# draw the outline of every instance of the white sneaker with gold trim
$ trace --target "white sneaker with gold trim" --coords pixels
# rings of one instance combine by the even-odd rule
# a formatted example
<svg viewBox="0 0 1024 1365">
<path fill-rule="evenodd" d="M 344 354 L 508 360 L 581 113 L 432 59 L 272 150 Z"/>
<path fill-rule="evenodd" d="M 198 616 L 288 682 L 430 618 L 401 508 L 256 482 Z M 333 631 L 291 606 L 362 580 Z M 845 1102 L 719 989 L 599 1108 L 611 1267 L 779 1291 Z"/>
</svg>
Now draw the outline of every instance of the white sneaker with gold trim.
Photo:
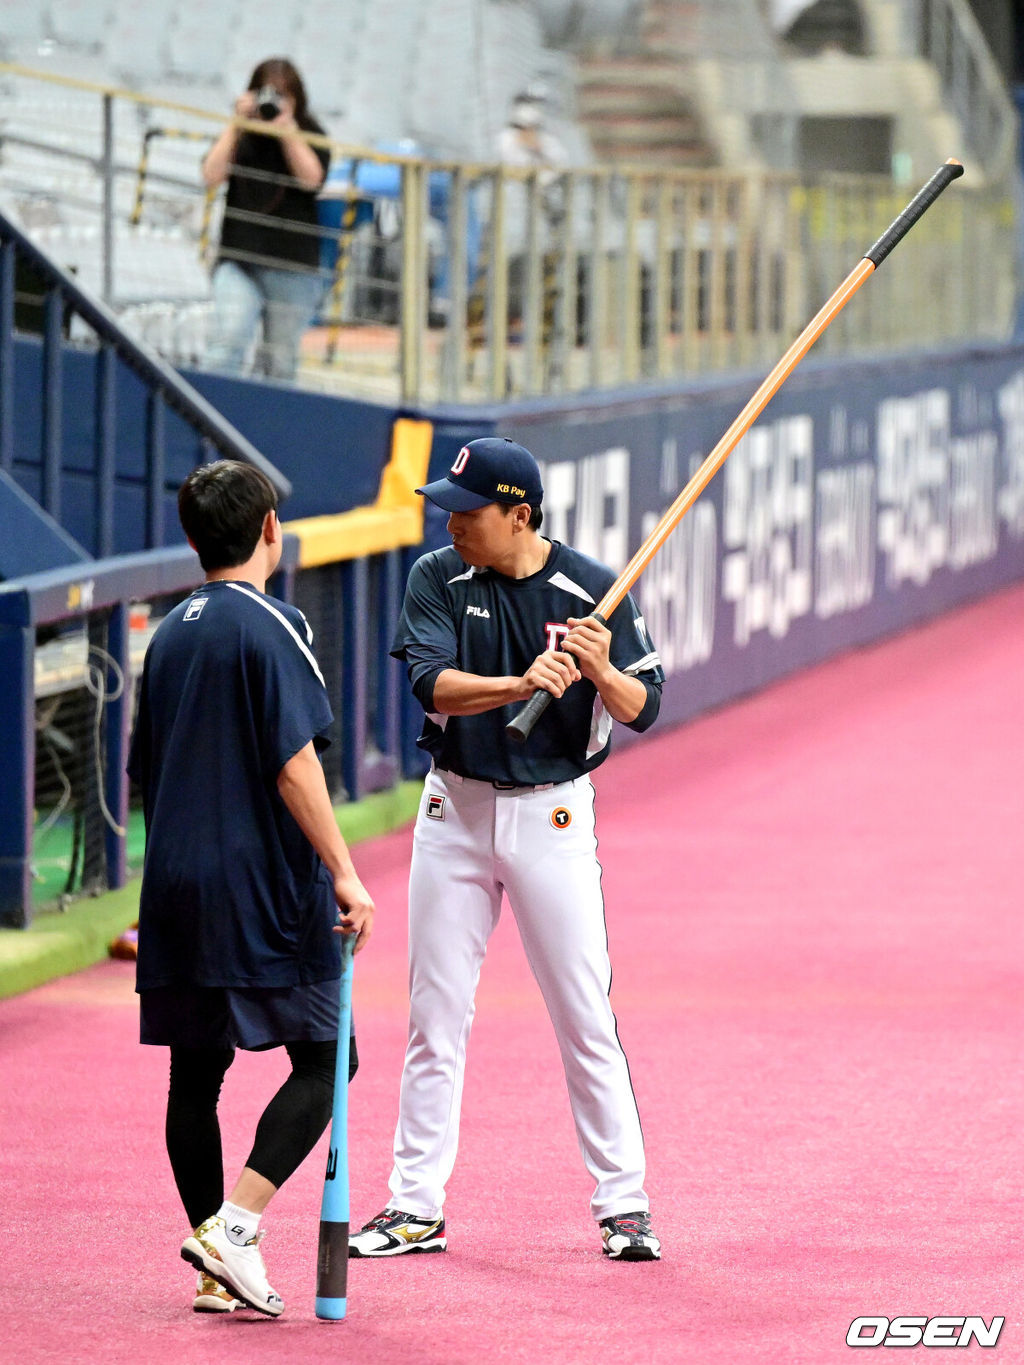
<svg viewBox="0 0 1024 1365">
<path fill-rule="evenodd" d="M 230 1241 L 224 1219 L 215 1214 L 194 1230 L 181 1246 L 182 1258 L 218 1282 L 243 1304 L 256 1311 L 272 1317 L 279 1316 L 284 1308 L 282 1299 L 269 1284 L 259 1245 L 264 1233 L 258 1232 L 242 1246 Z"/>
</svg>

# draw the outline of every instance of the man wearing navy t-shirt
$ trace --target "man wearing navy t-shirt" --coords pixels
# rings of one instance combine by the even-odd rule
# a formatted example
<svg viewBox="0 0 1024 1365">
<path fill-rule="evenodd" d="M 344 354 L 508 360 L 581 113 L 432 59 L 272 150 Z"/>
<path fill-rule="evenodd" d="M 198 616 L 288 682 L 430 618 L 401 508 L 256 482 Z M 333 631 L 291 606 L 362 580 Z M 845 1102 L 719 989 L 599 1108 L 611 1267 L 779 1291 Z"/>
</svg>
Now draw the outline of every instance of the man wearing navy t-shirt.
<svg viewBox="0 0 1024 1365">
<path fill-rule="evenodd" d="M 172 1171 L 193 1232 L 182 1245 L 182 1256 L 200 1271 L 194 1310 L 224 1313 L 241 1303 L 269 1316 L 279 1316 L 284 1304 L 269 1284 L 259 1247 L 259 1219 L 277 1188 L 292 1174 L 325 1130 L 332 1111 L 341 964 L 336 930 L 356 935 L 357 952 L 371 933 L 374 909 L 337 826 L 319 759 L 332 717 L 308 625 L 299 610 L 265 595 L 265 584 L 280 562 L 282 535 L 275 491 L 265 475 L 241 462 L 221 461 L 193 470 L 179 490 L 179 517 L 206 573 L 205 583 L 163 619 L 147 651 L 128 769 L 141 790 L 146 827 L 146 852 L 140 900 L 137 971 L 142 1043 L 169 1046 L 171 1067 L 165 1134 Z M 293 1069 L 259 1120 L 251 1153 L 226 1201 L 217 1108 L 220 1087 L 237 1048 L 259 1050 L 285 1046 Z"/>
<path fill-rule="evenodd" d="M 615 1260 L 657 1260 L 661 1247 L 650 1225 L 642 1131 L 609 997 L 611 974 L 594 824 L 594 792 L 589 774 L 608 754 L 613 719 L 643 732 L 658 716 L 663 673 L 638 608 L 629 596 L 604 624 L 589 614 L 615 580 L 612 571 L 568 546 L 540 536 L 542 491 L 539 466 L 527 449 L 507 439 L 487 437 L 464 445 L 447 476 L 417 490 L 448 513 L 452 546 L 420 557 L 411 572 L 392 652 L 404 661 L 426 719 L 419 743 L 433 759 L 416 826 L 410 881 L 410 1027 L 400 1097 L 389 1205 L 350 1240 L 350 1255 L 373 1258 L 447 1249 L 443 1204 L 456 1153 L 465 1060 L 480 969 L 505 893 L 558 1038 L 580 1148 L 595 1185 L 591 1203 L 605 1253 Z M 524 746 L 509 738 L 504 727 L 538 688 L 555 697 Z"/>
</svg>

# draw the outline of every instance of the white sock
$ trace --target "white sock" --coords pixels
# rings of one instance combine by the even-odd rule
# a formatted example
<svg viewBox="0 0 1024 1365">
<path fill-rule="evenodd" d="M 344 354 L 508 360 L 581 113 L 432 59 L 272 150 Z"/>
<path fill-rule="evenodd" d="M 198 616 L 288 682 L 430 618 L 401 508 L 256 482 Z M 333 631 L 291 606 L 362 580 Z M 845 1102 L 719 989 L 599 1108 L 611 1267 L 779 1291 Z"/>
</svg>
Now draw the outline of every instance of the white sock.
<svg viewBox="0 0 1024 1365">
<path fill-rule="evenodd" d="M 252 1241 L 256 1234 L 261 1215 L 225 1201 L 218 1211 L 217 1216 L 224 1219 L 228 1238 L 234 1245 L 243 1246 Z"/>
</svg>

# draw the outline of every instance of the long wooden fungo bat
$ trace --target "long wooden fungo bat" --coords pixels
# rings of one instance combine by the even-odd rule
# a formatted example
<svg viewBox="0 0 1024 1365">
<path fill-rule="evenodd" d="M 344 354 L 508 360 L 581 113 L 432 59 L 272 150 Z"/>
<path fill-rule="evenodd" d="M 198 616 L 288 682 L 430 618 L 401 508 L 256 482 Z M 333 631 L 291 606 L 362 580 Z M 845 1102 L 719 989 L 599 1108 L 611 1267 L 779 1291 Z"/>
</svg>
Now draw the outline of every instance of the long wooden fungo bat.
<svg viewBox="0 0 1024 1365">
<path fill-rule="evenodd" d="M 765 407 L 802 359 L 850 299 L 950 183 L 964 174 L 964 166 L 952 157 L 941 166 L 870 249 L 785 352 L 627 564 L 590 616 L 605 625 L 607 621 Z M 553 698 L 550 692 L 538 688 L 506 727 L 506 733 L 524 743 Z"/>
</svg>

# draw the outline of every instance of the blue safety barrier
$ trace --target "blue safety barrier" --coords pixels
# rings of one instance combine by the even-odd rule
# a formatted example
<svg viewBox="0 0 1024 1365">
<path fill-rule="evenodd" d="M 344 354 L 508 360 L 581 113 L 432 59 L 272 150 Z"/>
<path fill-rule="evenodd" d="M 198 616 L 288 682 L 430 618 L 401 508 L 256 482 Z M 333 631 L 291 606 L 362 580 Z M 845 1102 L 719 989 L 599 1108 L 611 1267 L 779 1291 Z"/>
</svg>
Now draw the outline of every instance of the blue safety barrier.
<svg viewBox="0 0 1024 1365">
<path fill-rule="evenodd" d="M 0 796 L 0 925 L 25 928 L 31 921 L 37 718 L 34 669 L 39 631 L 46 626 L 85 633 L 103 672 L 102 729 L 98 732 L 97 765 L 102 772 L 103 829 L 93 829 L 93 844 L 102 838 L 100 885 L 112 888 L 125 884 L 125 839 L 115 828 L 127 825 L 129 788 L 124 768 L 132 716 L 133 680 L 140 668 L 129 626 L 132 603 L 184 595 L 203 580 L 202 570 L 191 547 L 182 546 L 72 565 L 0 584 Z M 424 758 L 411 742 L 420 721 L 398 663 L 389 656 L 391 630 L 398 613 L 412 552 L 396 550 L 306 571 L 298 569 L 299 539 L 286 533 L 281 564 L 269 590 L 285 601 L 324 599 L 316 645 L 335 719 L 335 746 L 325 754 L 325 767 L 335 798 L 352 800 L 396 785 L 403 775 L 424 771 Z"/>
<path fill-rule="evenodd" d="M 0 740 L 0 924 L 22 928 L 31 921 L 32 891 L 31 863 L 34 819 L 35 707 L 34 669 L 38 628 L 57 623 L 78 624 L 83 629 L 102 612 L 106 633 L 103 641 L 106 700 L 103 721 L 103 797 L 114 823 L 124 827 L 128 812 L 128 781 L 125 771 L 132 688 L 113 685 L 115 676 L 130 678 L 129 605 L 134 600 L 190 590 L 203 579 L 197 556 L 188 545 L 168 549 L 73 565 L 0 584 L 0 712 L 4 717 Z M 104 841 L 107 886 L 121 886 L 125 878 L 125 841 L 108 828 Z"/>
</svg>

